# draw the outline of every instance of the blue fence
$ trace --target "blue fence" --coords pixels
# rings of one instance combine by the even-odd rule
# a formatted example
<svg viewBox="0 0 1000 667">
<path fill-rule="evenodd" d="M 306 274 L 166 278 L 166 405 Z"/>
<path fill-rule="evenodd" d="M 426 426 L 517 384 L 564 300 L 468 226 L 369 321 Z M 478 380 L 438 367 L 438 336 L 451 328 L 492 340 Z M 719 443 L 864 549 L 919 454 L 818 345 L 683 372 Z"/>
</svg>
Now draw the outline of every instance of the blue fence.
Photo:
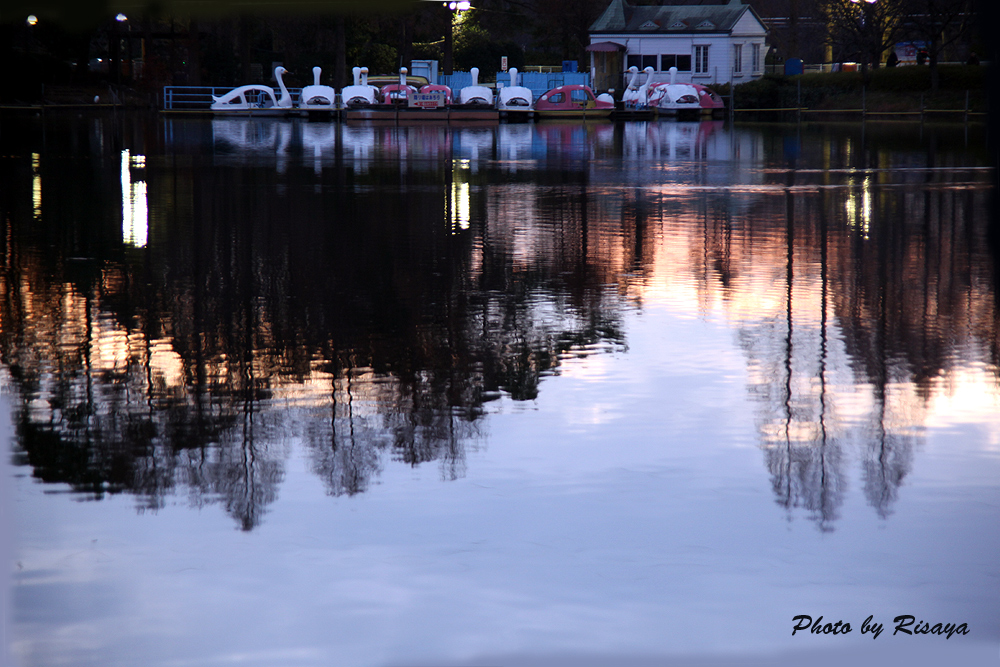
<svg viewBox="0 0 1000 667">
<path fill-rule="evenodd" d="M 165 86 L 163 90 L 163 108 L 167 110 L 189 110 L 208 109 L 212 102 L 212 96 L 220 96 L 230 91 L 232 87 L 215 87 Z M 530 89 L 536 101 L 544 92 L 559 86 L 574 84 L 590 85 L 590 73 L 556 72 L 547 73 L 533 72 L 519 72 L 519 84 Z M 439 75 L 438 82 L 452 88 L 455 93 L 463 87 L 471 85 L 472 81 L 470 72 L 455 72 L 451 75 Z M 510 75 L 505 72 L 498 72 L 496 78 L 497 84 L 510 85 Z M 289 88 L 293 101 L 297 101 L 301 89 Z"/>
<path fill-rule="evenodd" d="M 548 90 L 559 86 L 573 84 L 590 85 L 589 73 L 555 72 L 550 73 L 528 72 L 519 72 L 519 84 L 530 89 L 535 99 Z M 471 85 L 471 74 L 467 72 L 456 72 L 451 75 L 439 75 L 439 82 L 450 87 L 456 92 L 463 87 Z M 510 85 L 510 75 L 505 72 L 498 72 L 496 78 L 497 84 Z"/>
<path fill-rule="evenodd" d="M 566 85 L 590 85 L 590 78 L 589 73 L 563 72 L 542 73 L 538 72 L 519 72 L 519 84 L 530 89 L 536 100 L 545 92 L 559 86 Z M 510 85 L 510 77 L 508 73 L 500 72 L 497 76 L 497 84 Z"/>
</svg>

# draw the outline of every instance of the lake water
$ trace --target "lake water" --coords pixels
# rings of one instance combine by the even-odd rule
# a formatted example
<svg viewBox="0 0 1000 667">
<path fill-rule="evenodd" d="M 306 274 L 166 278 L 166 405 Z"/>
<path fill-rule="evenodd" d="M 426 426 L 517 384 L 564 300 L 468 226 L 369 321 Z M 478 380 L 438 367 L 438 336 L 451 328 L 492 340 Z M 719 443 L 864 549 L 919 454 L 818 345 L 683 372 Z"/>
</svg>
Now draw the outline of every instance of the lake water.
<svg viewBox="0 0 1000 667">
<path fill-rule="evenodd" d="M 899 124 L 735 125 L 720 122 L 397 127 L 277 120 L 68 115 L 3 120 L 0 130 L 0 210 L 3 227 L 0 380 L 12 437 L 3 503 L 11 535 L 7 643 L 17 665 L 448 667 L 707 664 L 888 664 L 897 660 L 997 665 L 1000 656 L 1000 331 L 996 271 L 986 239 L 993 185 L 983 126 Z M 792 633 L 804 616 L 851 625 L 847 634 Z M 954 636 L 897 632 L 895 617 L 907 615 L 942 632 L 951 623 Z"/>
</svg>

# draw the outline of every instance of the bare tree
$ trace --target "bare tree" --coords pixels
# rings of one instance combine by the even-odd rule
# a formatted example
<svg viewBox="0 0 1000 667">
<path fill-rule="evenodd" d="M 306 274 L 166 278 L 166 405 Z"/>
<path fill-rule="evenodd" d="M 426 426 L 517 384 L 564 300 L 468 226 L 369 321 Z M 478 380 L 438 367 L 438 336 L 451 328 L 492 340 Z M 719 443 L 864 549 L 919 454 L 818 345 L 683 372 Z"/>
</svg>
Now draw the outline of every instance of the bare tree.
<svg viewBox="0 0 1000 667">
<path fill-rule="evenodd" d="M 877 67 L 884 52 L 896 43 L 903 30 L 908 0 L 824 0 L 824 8 L 828 19 L 830 31 L 828 39 L 834 47 L 838 47 L 843 57 L 857 58 L 861 65 L 862 73 L 867 82 L 869 75 L 869 66 Z"/>
<path fill-rule="evenodd" d="M 939 81 L 938 61 L 945 49 L 956 42 L 969 36 L 976 21 L 977 14 L 972 0 L 908 0 L 909 10 L 904 32 L 915 41 L 925 42 L 931 76 L 931 92 L 937 92 Z"/>
</svg>

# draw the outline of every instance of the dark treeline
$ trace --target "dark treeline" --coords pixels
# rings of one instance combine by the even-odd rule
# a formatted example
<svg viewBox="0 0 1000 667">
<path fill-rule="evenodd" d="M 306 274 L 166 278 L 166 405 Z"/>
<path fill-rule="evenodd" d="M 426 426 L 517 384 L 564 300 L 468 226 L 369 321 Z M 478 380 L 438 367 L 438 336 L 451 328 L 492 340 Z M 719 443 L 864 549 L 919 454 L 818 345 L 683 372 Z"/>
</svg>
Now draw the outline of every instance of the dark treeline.
<svg viewBox="0 0 1000 667">
<path fill-rule="evenodd" d="M 44 86 L 113 86 L 152 96 L 165 85 L 230 86 L 270 81 L 274 65 L 281 62 L 290 72 L 285 81 L 292 87 L 312 83 L 312 67 L 323 67 L 323 83 L 339 88 L 349 83 L 352 66 L 368 66 L 372 74 L 392 74 L 415 59 L 438 59 L 442 73 L 479 67 L 486 81 L 500 68 L 502 55 L 508 57 L 509 66 L 560 65 L 564 59 L 586 61 L 587 29 L 607 3 L 603 0 L 482 0 L 469 10 L 455 13 L 441 2 L 376 2 L 368 4 L 331 5 L 323 11 L 307 10 L 292 3 L 255 6 L 255 14 L 213 10 L 210 2 L 192 16 L 190 6 L 171 14 L 171 4 L 157 5 L 119 21 L 109 9 L 69 16 L 64 12 L 40 13 L 36 25 L 27 25 L 23 16 L 13 11 L 0 24 L 0 53 L 11 75 L 0 94 L 0 102 L 33 101 L 45 95 Z"/>
</svg>

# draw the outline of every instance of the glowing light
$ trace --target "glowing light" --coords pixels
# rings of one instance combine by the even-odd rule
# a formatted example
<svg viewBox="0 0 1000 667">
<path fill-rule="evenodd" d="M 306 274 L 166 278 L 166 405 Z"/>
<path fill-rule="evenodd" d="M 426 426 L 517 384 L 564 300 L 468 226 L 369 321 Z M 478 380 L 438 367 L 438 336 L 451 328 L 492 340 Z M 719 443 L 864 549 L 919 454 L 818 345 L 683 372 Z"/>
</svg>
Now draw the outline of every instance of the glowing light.
<svg viewBox="0 0 1000 667">
<path fill-rule="evenodd" d="M 116 17 L 115 16 L 116 21 L 120 22 L 124 22 L 128 20 L 127 16 L 122 13 L 118 13 Z"/>
<path fill-rule="evenodd" d="M 41 210 L 42 194 L 40 168 L 40 155 L 36 153 L 32 153 L 32 171 L 33 175 L 32 186 L 33 214 L 35 219 L 41 219 Z"/>
<path fill-rule="evenodd" d="M 148 227 L 148 211 L 146 181 L 140 179 L 132 180 L 132 168 L 143 168 L 145 164 L 145 155 L 130 156 L 129 150 L 123 150 L 121 162 L 122 206 L 123 215 L 122 232 L 123 243 L 137 247 L 145 247 L 147 243 Z"/>
<path fill-rule="evenodd" d="M 861 183 L 860 197 L 852 189 L 848 194 L 844 205 L 848 223 L 851 227 L 860 228 L 863 234 L 863 238 L 868 239 L 872 218 L 872 179 L 870 175 L 866 175 Z"/>
<path fill-rule="evenodd" d="M 470 223 L 470 185 L 467 183 L 453 182 L 451 193 L 451 222 L 453 231 L 469 229 Z"/>
<path fill-rule="evenodd" d="M 29 15 L 26 20 L 26 22 L 29 26 L 33 26 L 37 25 L 38 21 L 37 17 L 34 15 Z"/>
<path fill-rule="evenodd" d="M 866 176 L 862 184 L 862 209 L 861 213 L 862 225 L 862 230 L 864 234 L 864 239 L 868 238 L 872 216 L 872 205 L 871 176 Z"/>
</svg>

